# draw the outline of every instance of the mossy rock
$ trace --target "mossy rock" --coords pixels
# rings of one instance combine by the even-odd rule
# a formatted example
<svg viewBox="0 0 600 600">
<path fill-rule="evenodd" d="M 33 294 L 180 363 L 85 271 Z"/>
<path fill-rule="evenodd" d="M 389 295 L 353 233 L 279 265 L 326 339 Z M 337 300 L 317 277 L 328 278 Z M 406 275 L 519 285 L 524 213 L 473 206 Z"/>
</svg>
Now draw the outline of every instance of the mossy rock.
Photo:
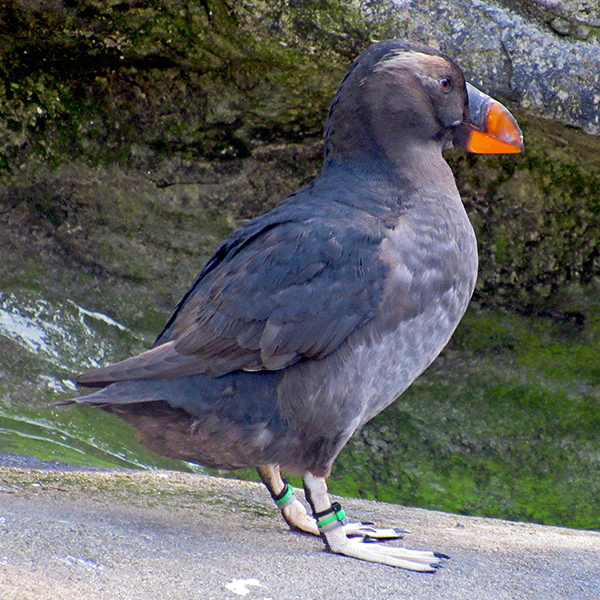
<svg viewBox="0 0 600 600">
<path fill-rule="evenodd" d="M 481 157 L 452 152 L 448 155 L 479 240 L 481 273 L 472 307 L 442 359 L 393 408 L 367 426 L 343 452 L 332 477 L 333 490 L 458 511 L 598 528 L 598 339 L 600 204 L 600 139 L 535 115 L 540 105 L 524 112 L 531 100 L 509 89 L 513 72 L 507 47 L 471 52 L 473 40 L 499 33 L 497 24 L 471 3 L 408 3 L 390 12 L 390 2 L 243 2 L 156 0 L 91 0 L 57 1 L 6 0 L 0 8 L 0 299 L 12 298 L 22 317 L 32 298 L 52 305 L 57 326 L 67 330 L 74 305 L 109 316 L 126 329 L 99 324 L 76 335 L 77 353 L 61 366 L 4 335 L 0 347 L 2 414 L 4 430 L 27 424 L 9 440 L 14 447 L 49 459 L 87 435 L 103 440 L 96 456 L 86 442 L 63 457 L 71 461 L 84 454 L 103 465 L 165 465 L 156 457 L 137 454 L 135 440 L 114 420 L 88 412 L 59 413 L 47 404 L 70 393 L 65 382 L 90 359 L 114 361 L 147 347 L 216 244 L 243 219 L 253 217 L 307 183 L 321 169 L 321 129 L 333 94 L 353 58 L 375 39 L 404 35 L 452 49 L 470 74 L 514 109 L 525 134 L 526 153 L 519 157 Z M 472 19 L 474 11 L 486 16 L 486 27 L 446 18 L 450 14 Z M 109 448 L 117 448 L 126 458 L 110 456 Z"/>
</svg>

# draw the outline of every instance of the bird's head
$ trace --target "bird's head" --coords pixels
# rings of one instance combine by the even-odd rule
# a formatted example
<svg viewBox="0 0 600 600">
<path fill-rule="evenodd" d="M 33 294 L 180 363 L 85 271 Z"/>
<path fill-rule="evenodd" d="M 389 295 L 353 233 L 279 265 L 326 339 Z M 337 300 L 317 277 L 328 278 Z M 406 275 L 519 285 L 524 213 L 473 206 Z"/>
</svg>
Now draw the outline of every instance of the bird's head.
<svg viewBox="0 0 600 600">
<path fill-rule="evenodd" d="M 433 48 L 400 40 L 389 40 L 374 45 L 357 58 L 341 85 L 332 104 L 325 130 L 326 159 L 345 159 L 380 160 L 384 157 L 392 161 L 414 151 L 415 147 L 437 147 L 439 151 L 453 145 L 460 146 L 470 152 L 491 153 L 510 153 L 523 151 L 523 145 L 521 133 L 515 120 L 505 107 L 467 83 L 459 67 L 450 58 Z"/>
</svg>

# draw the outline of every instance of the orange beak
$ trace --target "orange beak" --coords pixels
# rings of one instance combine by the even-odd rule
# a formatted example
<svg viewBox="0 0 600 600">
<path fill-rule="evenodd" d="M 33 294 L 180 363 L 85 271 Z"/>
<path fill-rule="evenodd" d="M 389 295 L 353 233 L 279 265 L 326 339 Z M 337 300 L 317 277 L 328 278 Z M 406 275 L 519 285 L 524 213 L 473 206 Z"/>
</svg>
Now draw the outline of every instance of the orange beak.
<svg viewBox="0 0 600 600">
<path fill-rule="evenodd" d="M 508 110 L 500 103 L 467 83 L 468 100 L 470 117 L 468 122 L 463 122 L 456 125 L 453 137 L 454 145 L 473 153 L 496 154 L 521 153 L 524 149 L 523 138 L 517 122 Z"/>
</svg>

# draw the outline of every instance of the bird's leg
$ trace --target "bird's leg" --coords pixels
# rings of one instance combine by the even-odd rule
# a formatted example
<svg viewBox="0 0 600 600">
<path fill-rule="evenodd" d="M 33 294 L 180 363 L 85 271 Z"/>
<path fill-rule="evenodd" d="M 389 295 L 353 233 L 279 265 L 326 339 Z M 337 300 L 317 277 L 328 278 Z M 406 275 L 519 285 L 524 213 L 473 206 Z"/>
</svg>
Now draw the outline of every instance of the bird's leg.
<svg viewBox="0 0 600 600">
<path fill-rule="evenodd" d="M 366 541 L 360 538 L 349 538 L 346 534 L 344 526 L 345 514 L 338 503 L 331 504 L 327 491 L 327 487 L 325 478 L 306 473 L 303 479 L 307 499 L 311 505 L 318 527 L 327 547 L 331 552 L 345 555 L 367 561 L 385 564 L 411 570 L 434 572 L 440 563 L 440 556 L 428 551 L 409 550 L 404 548 L 393 547 Z"/>
<path fill-rule="evenodd" d="M 295 496 L 291 487 L 282 477 L 280 472 L 279 465 L 265 465 L 257 467 L 258 474 L 270 493 L 275 503 L 281 511 L 283 518 L 292 530 L 296 530 L 315 535 L 320 535 L 316 522 L 313 518 L 308 515 L 304 506 Z"/>
<path fill-rule="evenodd" d="M 321 536 L 314 518 L 308 515 L 304 506 L 295 496 L 291 487 L 282 477 L 278 465 L 264 465 L 256 468 L 259 476 L 271 495 L 275 503 L 281 511 L 284 519 L 291 529 L 314 535 Z M 408 530 L 397 528 L 374 528 L 373 523 L 365 522 L 349 522 L 344 525 L 345 534 L 349 537 L 360 537 L 366 540 L 380 540 L 399 539 Z"/>
</svg>

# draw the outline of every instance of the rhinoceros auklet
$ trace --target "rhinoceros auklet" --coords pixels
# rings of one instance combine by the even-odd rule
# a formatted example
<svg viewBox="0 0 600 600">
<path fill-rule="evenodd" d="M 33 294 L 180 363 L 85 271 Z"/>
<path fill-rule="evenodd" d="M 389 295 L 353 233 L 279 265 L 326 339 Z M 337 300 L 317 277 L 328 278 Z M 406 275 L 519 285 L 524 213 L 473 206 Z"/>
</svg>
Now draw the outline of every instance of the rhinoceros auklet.
<svg viewBox="0 0 600 600">
<path fill-rule="evenodd" d="M 290 527 L 321 536 L 331 552 L 419 571 L 433 571 L 439 564 L 441 555 L 375 543 L 371 540 L 399 537 L 398 530 L 348 522 L 339 504 L 329 502 L 326 483 L 333 462 L 354 431 L 389 405 L 427 368 L 445 346 L 466 309 L 477 275 L 476 239 L 442 150 L 455 144 L 471 152 L 510 153 L 523 151 L 522 137 L 516 122 L 503 106 L 466 83 L 461 70 L 449 57 L 430 47 L 395 39 L 374 44 L 355 60 L 334 97 L 324 130 L 324 166 L 318 178 L 270 211 L 246 223 L 222 242 L 174 311 L 152 348 L 141 355 L 80 375 L 78 385 L 103 389 L 72 401 L 94 405 L 115 414 L 137 428 L 143 444 L 159 454 L 220 469 L 255 467 Z M 314 516 L 310 517 L 279 470 L 302 475 L 306 496 Z"/>
</svg>

